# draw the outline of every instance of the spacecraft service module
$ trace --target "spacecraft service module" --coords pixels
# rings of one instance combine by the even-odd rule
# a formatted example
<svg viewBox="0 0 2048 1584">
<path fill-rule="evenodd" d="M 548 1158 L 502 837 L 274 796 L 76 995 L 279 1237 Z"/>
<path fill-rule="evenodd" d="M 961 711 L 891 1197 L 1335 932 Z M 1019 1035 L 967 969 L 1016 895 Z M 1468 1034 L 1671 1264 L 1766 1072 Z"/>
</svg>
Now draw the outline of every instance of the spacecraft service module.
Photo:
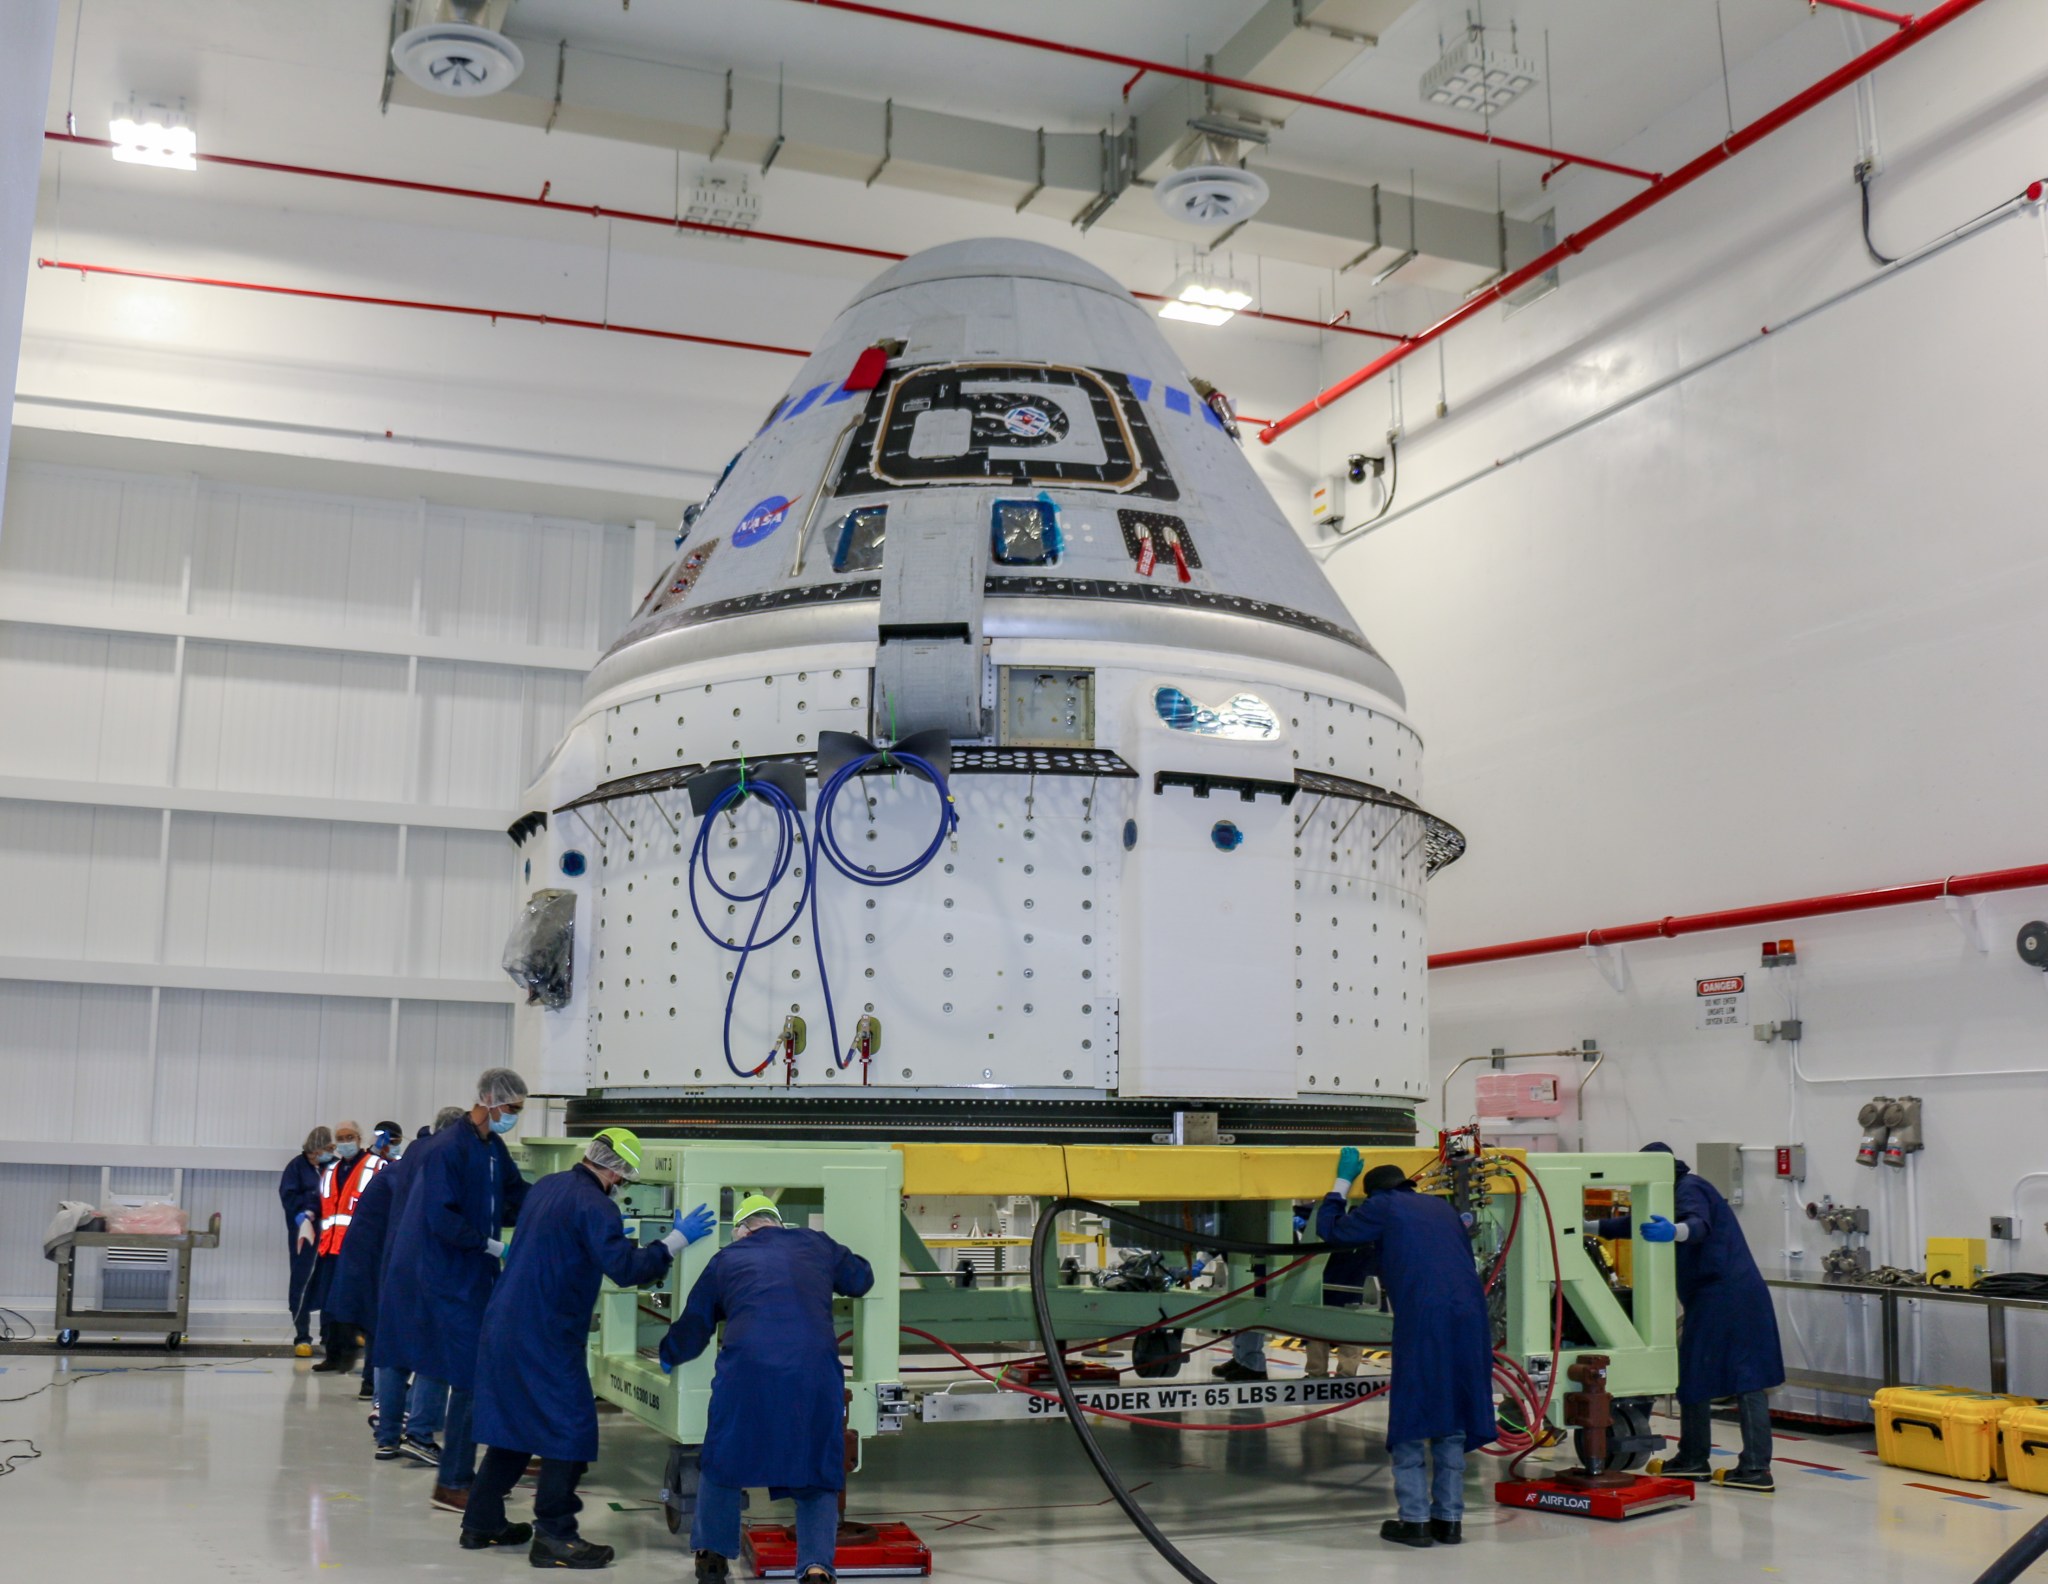
<svg viewBox="0 0 2048 1584">
<path fill-rule="evenodd" d="M 1460 834 L 1419 807 L 1421 748 L 1393 672 L 1366 640 L 1242 455 L 1226 413 L 1179 365 L 1150 314 L 1101 271 L 1049 246 L 985 239 L 936 247 L 889 268 L 856 297 L 679 537 L 676 556 L 590 677 L 581 710 L 531 787 L 515 836 L 525 910 L 506 963 L 534 997 L 519 1013 L 516 1062 L 542 1092 L 574 1096 L 571 1125 L 614 1119 L 682 1136 L 938 1137 L 1152 1143 L 1197 1125 L 1205 1142 L 1294 1143 L 1410 1136 L 1409 1113 L 1426 1092 L 1425 880 L 1464 849 Z"/>
</svg>

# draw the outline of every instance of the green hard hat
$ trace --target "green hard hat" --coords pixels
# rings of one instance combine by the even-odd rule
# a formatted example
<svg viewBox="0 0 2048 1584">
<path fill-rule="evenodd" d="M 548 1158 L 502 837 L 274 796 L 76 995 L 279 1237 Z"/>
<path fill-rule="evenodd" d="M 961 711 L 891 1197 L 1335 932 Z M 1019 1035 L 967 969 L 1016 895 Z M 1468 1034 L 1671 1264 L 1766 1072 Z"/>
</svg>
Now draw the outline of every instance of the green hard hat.
<svg viewBox="0 0 2048 1584">
<path fill-rule="evenodd" d="M 756 1215 L 764 1213 L 774 1216 L 779 1222 L 781 1218 L 775 1202 L 766 1195 L 757 1191 L 744 1196 L 736 1207 L 733 1218 L 735 1225 L 740 1224 Z"/>
<path fill-rule="evenodd" d="M 636 1134 L 623 1127 L 614 1126 L 605 1128 L 593 1136 L 594 1141 L 601 1141 L 607 1145 L 613 1154 L 637 1175 L 642 1159 L 641 1143 Z"/>
</svg>

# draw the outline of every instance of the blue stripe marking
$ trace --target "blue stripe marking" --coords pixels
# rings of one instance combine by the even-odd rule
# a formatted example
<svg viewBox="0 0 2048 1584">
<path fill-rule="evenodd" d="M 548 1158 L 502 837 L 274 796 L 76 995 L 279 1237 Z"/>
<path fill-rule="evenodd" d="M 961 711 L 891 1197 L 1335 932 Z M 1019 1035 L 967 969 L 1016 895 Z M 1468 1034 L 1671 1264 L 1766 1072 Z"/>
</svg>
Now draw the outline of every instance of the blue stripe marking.
<svg viewBox="0 0 2048 1584">
<path fill-rule="evenodd" d="M 1950 1497 L 1944 1499 L 1983 1509 L 2003 1511 L 2016 1511 L 2021 1510 L 2016 1505 L 2004 1504 L 1982 1498 L 1968 1497 Z"/>
<path fill-rule="evenodd" d="M 786 410 L 781 416 L 785 420 L 792 418 L 806 411 L 829 387 L 830 381 L 815 386 Z"/>
<path fill-rule="evenodd" d="M 1164 388 L 1164 398 L 1167 409 L 1184 414 L 1191 412 L 1191 403 L 1189 393 L 1179 388 L 1169 386 Z"/>
<path fill-rule="evenodd" d="M 1141 402 L 1149 399 L 1153 383 L 1149 378 L 1135 375 L 1127 375 L 1126 380 L 1135 398 Z"/>
<path fill-rule="evenodd" d="M 831 405 L 845 401 L 857 395 L 867 394 L 863 392 L 857 392 L 849 389 L 842 383 L 841 387 L 825 398 L 823 405 Z"/>
<path fill-rule="evenodd" d="M 1209 403 L 1205 400 L 1198 404 L 1202 413 L 1209 423 L 1220 431 L 1224 430 L 1223 422 Z"/>
<path fill-rule="evenodd" d="M 1845 1481 L 1860 1481 L 1867 1480 L 1868 1476 L 1861 1476 L 1841 1471 L 1817 1469 L 1807 1469 L 1802 1472 Z"/>
</svg>

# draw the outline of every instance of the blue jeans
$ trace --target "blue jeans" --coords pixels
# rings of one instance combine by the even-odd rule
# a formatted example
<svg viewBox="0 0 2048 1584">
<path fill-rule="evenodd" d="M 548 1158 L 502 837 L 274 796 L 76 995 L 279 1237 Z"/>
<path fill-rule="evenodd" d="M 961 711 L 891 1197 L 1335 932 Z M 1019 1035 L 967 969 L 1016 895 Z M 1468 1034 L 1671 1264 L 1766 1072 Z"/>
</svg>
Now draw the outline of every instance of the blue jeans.
<svg viewBox="0 0 2048 1584">
<path fill-rule="evenodd" d="M 472 1395 L 470 1391 L 450 1386 L 448 1394 L 443 1441 L 443 1451 L 438 1468 L 437 1485 L 453 1490 L 466 1490 L 473 1484 L 476 1475 L 477 1447 L 471 1427 Z"/>
<path fill-rule="evenodd" d="M 1265 1371 L 1267 1367 L 1266 1346 L 1266 1334 L 1256 1329 L 1237 1332 L 1232 1342 L 1232 1358 L 1241 1368 Z"/>
<path fill-rule="evenodd" d="M 730 1559 L 741 1555 L 741 1513 L 748 1504 L 745 1491 L 719 1484 L 705 1476 L 700 1481 L 691 1529 L 691 1549 L 700 1552 L 713 1552 Z M 792 1491 L 796 1503 L 797 1577 L 813 1566 L 832 1572 L 835 1563 L 839 1491 L 821 1488 L 806 1488 Z"/>
<path fill-rule="evenodd" d="M 397 1446 L 402 1433 L 423 1440 L 431 1439 L 442 1430 L 448 1398 L 447 1387 L 418 1374 L 409 1378 L 405 1371 L 380 1366 L 375 1369 L 374 1382 L 378 1415 L 377 1443 L 382 1446 Z"/>
<path fill-rule="evenodd" d="M 1404 1441 L 1390 1446 L 1399 1520 L 1417 1524 L 1433 1518 L 1449 1522 L 1461 1522 L 1464 1509 L 1464 1471 L 1466 1452 L 1462 1433 L 1434 1439 Z M 1433 1467 L 1426 1473 L 1425 1457 Z"/>
</svg>

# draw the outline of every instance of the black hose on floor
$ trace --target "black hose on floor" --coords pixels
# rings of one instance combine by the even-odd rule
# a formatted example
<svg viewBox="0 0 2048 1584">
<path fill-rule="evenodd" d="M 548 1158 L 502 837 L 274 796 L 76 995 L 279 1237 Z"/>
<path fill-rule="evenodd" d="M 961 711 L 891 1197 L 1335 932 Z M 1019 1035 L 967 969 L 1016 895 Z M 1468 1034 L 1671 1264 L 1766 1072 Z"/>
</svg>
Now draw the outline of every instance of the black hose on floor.
<svg viewBox="0 0 2048 1584">
<path fill-rule="evenodd" d="M 1032 1299 L 1040 1344 L 1060 1402 L 1084 1452 L 1117 1504 L 1154 1550 L 1192 1584 L 1215 1584 L 1214 1580 L 1183 1554 L 1152 1520 L 1121 1481 L 1097 1441 L 1074 1394 L 1054 1328 L 1045 1274 L 1058 1216 L 1069 1210 L 1085 1211 L 1164 1239 L 1187 1241 L 1186 1229 L 1156 1222 L 1115 1207 L 1087 1199 L 1061 1198 L 1053 1200 L 1040 1214 L 1033 1233 L 1030 1270 Z M 1200 1246 L 1222 1252 L 1249 1255 L 1299 1255 L 1326 1250 L 1330 1244 L 1266 1244 L 1204 1235 Z"/>
<path fill-rule="evenodd" d="M 2048 1518 L 2035 1525 L 1975 1579 L 1974 1584 L 2012 1584 L 2034 1563 L 2048 1553 Z"/>
</svg>

